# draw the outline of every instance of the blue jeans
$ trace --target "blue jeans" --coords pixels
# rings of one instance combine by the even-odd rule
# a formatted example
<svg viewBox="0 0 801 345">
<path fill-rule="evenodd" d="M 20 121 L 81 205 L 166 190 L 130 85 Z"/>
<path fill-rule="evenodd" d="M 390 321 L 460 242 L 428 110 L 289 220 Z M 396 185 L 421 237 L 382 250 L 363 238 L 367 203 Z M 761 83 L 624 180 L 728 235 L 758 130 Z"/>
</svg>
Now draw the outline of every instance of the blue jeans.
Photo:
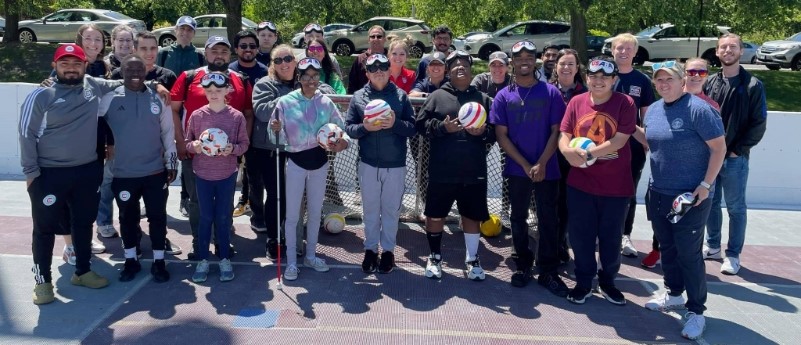
<svg viewBox="0 0 801 345">
<path fill-rule="evenodd" d="M 747 180 L 749 171 L 748 158 L 742 156 L 738 157 L 726 157 L 716 181 L 716 191 L 713 197 L 711 210 L 707 223 L 707 247 L 714 249 L 721 248 L 722 217 L 721 200 L 725 198 L 726 205 L 729 218 L 729 237 L 726 252 L 727 257 L 739 258 L 744 244 L 747 219 L 746 190 Z"/>
<path fill-rule="evenodd" d="M 195 178 L 198 202 L 200 211 L 198 230 L 198 250 L 197 254 L 199 259 L 208 259 L 209 255 L 209 247 L 212 235 L 212 224 L 215 231 L 216 243 L 218 247 L 220 260 L 230 258 L 230 231 L 232 222 L 233 202 L 236 184 L 237 173 L 233 173 L 232 175 L 222 180 L 213 181 L 205 180 L 197 176 Z"/>
<path fill-rule="evenodd" d="M 100 200 L 96 220 L 96 226 L 103 226 L 112 224 L 114 214 L 113 209 L 114 194 L 111 188 L 111 183 L 113 179 L 112 170 L 114 159 L 106 160 L 103 172 L 103 179 L 100 188 Z"/>
</svg>

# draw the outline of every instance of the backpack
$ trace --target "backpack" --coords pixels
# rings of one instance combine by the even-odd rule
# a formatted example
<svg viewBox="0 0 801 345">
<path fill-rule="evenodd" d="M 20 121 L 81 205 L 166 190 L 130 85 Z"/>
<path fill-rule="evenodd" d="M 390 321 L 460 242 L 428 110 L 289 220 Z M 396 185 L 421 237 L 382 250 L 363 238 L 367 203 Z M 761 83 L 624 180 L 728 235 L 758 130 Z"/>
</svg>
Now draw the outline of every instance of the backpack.
<svg viewBox="0 0 801 345">
<path fill-rule="evenodd" d="M 163 67 L 166 62 L 169 52 L 173 51 L 172 45 L 168 47 L 166 47 L 160 51 L 159 51 L 157 59 L 157 65 Z M 204 55 L 196 51 L 196 56 L 197 54 L 199 66 L 204 66 L 205 64 L 205 59 Z"/>
<path fill-rule="evenodd" d="M 189 87 L 192 83 L 197 74 L 198 69 L 193 69 L 195 70 L 190 70 L 185 72 L 186 76 L 184 87 L 184 102 L 188 94 Z M 233 75 L 237 76 L 243 86 L 246 86 L 248 77 L 240 73 L 229 69 L 225 73 L 230 79 L 232 74 Z"/>
</svg>

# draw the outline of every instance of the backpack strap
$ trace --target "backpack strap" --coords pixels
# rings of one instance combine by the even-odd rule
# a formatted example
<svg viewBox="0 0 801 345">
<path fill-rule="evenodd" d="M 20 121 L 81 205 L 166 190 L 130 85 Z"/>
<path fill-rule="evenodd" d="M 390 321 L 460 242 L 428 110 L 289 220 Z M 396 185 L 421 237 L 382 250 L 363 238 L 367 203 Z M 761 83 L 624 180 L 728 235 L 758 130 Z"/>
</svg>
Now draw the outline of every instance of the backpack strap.
<svg viewBox="0 0 801 345">
<path fill-rule="evenodd" d="M 189 88 L 190 86 L 197 74 L 197 69 L 192 69 L 194 70 L 189 70 L 185 72 L 186 76 L 184 86 L 184 97 L 183 102 L 184 100 L 185 102 L 188 97 Z"/>
</svg>

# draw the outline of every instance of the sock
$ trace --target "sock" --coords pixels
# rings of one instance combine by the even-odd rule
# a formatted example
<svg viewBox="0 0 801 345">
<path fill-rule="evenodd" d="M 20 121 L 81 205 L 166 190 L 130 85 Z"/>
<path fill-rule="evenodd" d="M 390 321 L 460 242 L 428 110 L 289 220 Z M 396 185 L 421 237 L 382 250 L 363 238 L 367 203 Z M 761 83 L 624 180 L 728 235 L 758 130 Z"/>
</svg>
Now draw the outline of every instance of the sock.
<svg viewBox="0 0 801 345">
<path fill-rule="evenodd" d="M 480 234 L 476 233 L 477 234 L 464 233 L 466 250 L 466 261 L 472 261 L 476 260 L 477 252 L 480 239 Z"/>
<path fill-rule="evenodd" d="M 125 248 L 124 251 L 124 257 L 127 259 L 137 259 L 136 252 L 136 247 L 132 247 L 134 248 Z"/>
<path fill-rule="evenodd" d="M 431 253 L 437 255 L 441 255 L 441 246 L 442 232 L 437 233 L 427 232 L 426 233 L 426 234 L 429 246 Z"/>
<path fill-rule="evenodd" d="M 165 251 L 163 250 L 154 250 L 153 252 L 154 260 L 163 260 Z"/>
<path fill-rule="evenodd" d="M 74 251 L 74 246 L 72 245 L 65 245 L 65 249 L 72 250 Z"/>
</svg>

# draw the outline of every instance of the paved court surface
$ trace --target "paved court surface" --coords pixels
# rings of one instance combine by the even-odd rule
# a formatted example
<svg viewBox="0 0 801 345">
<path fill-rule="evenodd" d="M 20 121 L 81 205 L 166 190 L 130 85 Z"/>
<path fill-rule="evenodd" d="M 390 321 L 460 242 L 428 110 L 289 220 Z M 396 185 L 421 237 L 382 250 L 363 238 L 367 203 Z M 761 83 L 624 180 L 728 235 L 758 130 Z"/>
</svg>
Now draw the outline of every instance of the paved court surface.
<svg viewBox="0 0 801 345">
<path fill-rule="evenodd" d="M 74 270 L 60 259 L 63 242 L 57 239 L 53 271 L 58 301 L 41 307 L 31 304 L 32 281 L 30 245 L 31 235 L 30 205 L 22 181 L 0 181 L 0 319 L 0 344 L 56 344 L 75 343 L 98 344 L 211 344 L 248 343 L 259 344 L 289 341 L 299 344 L 562 344 L 694 343 L 680 337 L 682 311 L 664 314 L 643 309 L 644 303 L 661 288 L 661 271 L 642 269 L 638 263 L 650 246 L 651 229 L 639 212 L 633 239 L 641 251 L 639 260 L 624 258 L 618 285 L 630 302 L 622 307 L 610 304 L 597 294 L 581 307 L 554 296 L 535 283 L 521 289 L 510 287 L 509 234 L 482 240 L 481 260 L 489 274 L 485 282 L 467 281 L 463 269 L 464 242 L 460 233 L 448 233 L 443 240 L 446 274 L 440 282 L 428 279 L 421 274 L 428 248 L 420 224 L 402 224 L 395 253 L 399 269 L 388 275 L 364 274 L 359 267 L 362 256 L 362 225 L 353 222 L 339 235 L 320 234 L 319 254 L 333 267 L 327 274 L 301 268 L 300 278 L 276 290 L 276 267 L 263 255 L 265 237 L 249 230 L 247 217 L 235 218 L 235 281 L 219 283 L 215 264 L 206 284 L 193 284 L 189 279 L 193 269 L 185 254 L 168 258 L 172 280 L 161 284 L 152 282 L 148 273 L 151 261 L 147 236 L 144 241 L 143 272 L 133 281 L 121 284 L 116 279 L 123 262 L 120 239 L 101 239 L 109 251 L 93 258 L 93 269 L 113 280 L 111 286 L 97 291 L 70 285 L 69 278 Z M 707 261 L 709 292 L 706 333 L 698 344 L 797 344 L 801 330 L 801 212 L 752 210 L 740 276 L 732 277 L 719 274 L 720 262 Z M 191 245 L 188 224 L 178 211 L 177 188 L 173 186 L 169 208 L 169 238 L 186 249 Z M 568 285 L 572 285 L 572 266 L 562 267 Z"/>
</svg>

